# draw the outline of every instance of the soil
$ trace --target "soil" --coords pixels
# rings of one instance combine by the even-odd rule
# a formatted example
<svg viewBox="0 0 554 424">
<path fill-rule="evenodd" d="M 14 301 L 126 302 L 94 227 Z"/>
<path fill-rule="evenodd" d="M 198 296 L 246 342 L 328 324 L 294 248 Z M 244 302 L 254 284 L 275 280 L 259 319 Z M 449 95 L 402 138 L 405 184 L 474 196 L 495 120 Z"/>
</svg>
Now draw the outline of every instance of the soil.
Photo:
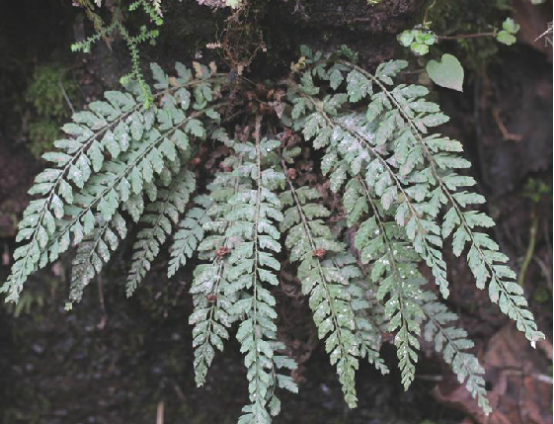
<svg viewBox="0 0 554 424">
<path fill-rule="evenodd" d="M 484 366 L 495 412 L 487 422 L 430 347 L 424 345 L 416 381 L 408 393 L 402 390 L 394 364 L 395 351 L 388 343 L 383 350 L 393 374 L 383 378 L 365 364 L 358 375 L 359 408 L 350 412 L 343 403 L 336 376 L 315 336 L 304 301 L 283 294 L 279 296 L 280 308 L 287 313 L 281 324 L 291 347 L 302 360 L 299 396 L 282 396 L 283 411 L 275 423 L 328 424 L 404 423 L 415 424 L 428 420 L 435 423 L 552 424 L 552 196 L 547 194 L 535 205 L 526 194 L 525 187 L 531 178 L 552 188 L 552 52 L 530 44 L 529 39 L 538 17 L 531 13 L 522 42 L 511 48 L 502 48 L 496 56 L 467 75 L 464 94 L 438 89 L 436 95 L 451 120 L 444 132 L 463 141 L 491 215 L 497 222 L 495 237 L 518 271 L 530 242 L 530 227 L 536 218 L 539 222 L 534 255 L 523 283 L 541 330 L 547 334 L 547 341 L 531 350 L 514 328 L 475 286 L 464 262 L 448 257 L 452 290 L 448 305 L 460 314 L 460 324 L 469 331 Z M 161 413 L 167 423 L 234 423 L 247 394 L 242 361 L 235 342 L 228 343 L 225 354 L 217 357 L 205 388 L 195 389 L 192 368 L 191 329 L 186 321 L 192 305 L 186 291 L 191 278 L 188 270 L 172 281 L 161 278 L 164 269 L 156 267 L 133 299 L 125 299 L 122 279 L 131 246 L 123 245 L 100 281 L 91 286 L 84 301 L 71 312 L 64 312 L 70 257 L 31 278 L 19 309 L 0 305 L 0 423 L 76 424 L 81 423 L 154 423 Z M 89 56 L 68 54 L 67 48 L 73 39 L 91 30 L 77 9 L 53 0 L 44 0 L 39 7 L 31 0 L 21 0 L 0 18 L 0 46 L 9 46 L 6 63 L 20 63 L 15 69 L 0 64 L 0 94 L 14 103 L 0 102 L 0 216 L 1 282 L 9 270 L 15 226 L 28 199 L 26 192 L 43 163 L 29 153 L 26 123 L 36 115 L 21 97 L 31 77 L 33 67 L 57 59 L 80 85 L 75 107 L 99 96 L 104 88 L 113 87 L 129 67 L 124 45 L 116 38 L 109 48 L 102 44 Z M 328 51 L 344 43 L 360 52 L 362 64 L 370 68 L 399 54 L 395 35 L 418 20 L 424 0 L 385 0 L 373 7 L 364 0 L 274 0 L 256 9 L 254 18 L 265 31 L 261 40 L 269 49 L 255 55 L 249 77 L 259 80 L 285 76 L 302 43 Z M 176 60 L 215 60 L 223 70 L 229 65 L 219 54 L 205 46 L 220 39 L 228 13 L 187 1 L 165 0 L 167 21 L 157 46 L 144 49 L 144 61 L 154 60 L 166 65 Z M 521 17 L 527 9 L 518 2 Z M 44 21 L 56 23 L 45 29 Z"/>
</svg>

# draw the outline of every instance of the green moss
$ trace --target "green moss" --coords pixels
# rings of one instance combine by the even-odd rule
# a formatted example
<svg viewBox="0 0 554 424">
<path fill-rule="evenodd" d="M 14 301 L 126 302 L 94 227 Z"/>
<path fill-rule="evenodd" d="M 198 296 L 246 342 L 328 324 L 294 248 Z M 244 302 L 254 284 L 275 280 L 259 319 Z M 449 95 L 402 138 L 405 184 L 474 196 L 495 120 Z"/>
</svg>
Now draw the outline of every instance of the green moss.
<svg viewBox="0 0 554 424">
<path fill-rule="evenodd" d="M 59 127 L 58 123 L 47 118 L 43 118 L 34 122 L 29 125 L 28 129 L 30 141 L 29 145 L 29 149 L 34 156 L 39 157 L 44 153 L 53 149 L 55 140 L 56 140 L 59 134 Z"/>
<path fill-rule="evenodd" d="M 25 99 L 32 107 L 36 114 L 32 123 L 28 126 L 29 144 L 29 149 L 35 156 L 39 157 L 45 152 L 52 149 L 54 140 L 59 136 L 59 129 L 64 120 L 69 118 L 71 111 L 67 103 L 65 96 L 70 100 L 76 96 L 77 84 L 67 76 L 65 70 L 58 64 L 41 65 L 35 69 L 32 80 L 25 92 Z"/>
<path fill-rule="evenodd" d="M 26 100 L 31 103 L 38 113 L 38 114 L 55 118 L 67 118 L 70 112 L 64 97 L 63 90 L 65 90 L 70 99 L 77 89 L 76 84 L 65 75 L 65 70 L 57 64 L 52 65 L 44 65 L 37 67 L 33 75 L 32 81 L 25 93 Z"/>
</svg>

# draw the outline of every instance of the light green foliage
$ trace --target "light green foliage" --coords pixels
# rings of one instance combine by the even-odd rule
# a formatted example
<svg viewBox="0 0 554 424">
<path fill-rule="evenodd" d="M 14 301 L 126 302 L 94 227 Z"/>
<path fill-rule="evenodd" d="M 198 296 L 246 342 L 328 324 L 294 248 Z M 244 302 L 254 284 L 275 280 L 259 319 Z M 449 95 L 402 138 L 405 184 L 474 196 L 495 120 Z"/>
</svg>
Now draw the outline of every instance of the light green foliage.
<svg viewBox="0 0 554 424">
<path fill-rule="evenodd" d="M 204 232 L 203 225 L 207 224 L 210 220 L 207 212 L 211 204 L 211 200 L 208 196 L 200 195 L 195 198 L 194 202 L 197 206 L 190 209 L 182 220 L 178 223 L 178 229 L 174 236 L 174 242 L 170 248 L 171 258 L 169 262 L 168 275 L 169 278 L 175 275 L 179 268 L 185 266 L 188 259 L 192 257 L 198 247 L 199 243 L 204 239 Z"/>
<path fill-rule="evenodd" d="M 499 42 L 508 46 L 514 44 L 516 41 L 515 33 L 516 35 L 519 30 L 521 25 L 516 24 L 514 20 L 510 18 L 506 18 L 502 25 L 502 29 L 497 33 L 496 38 Z"/>
<path fill-rule="evenodd" d="M 357 55 L 347 48 L 329 56 L 303 48 L 298 74 L 290 76 L 282 122 L 322 152 L 321 171 L 345 210 L 337 224 L 318 189 L 296 176 L 302 169 L 295 162 L 302 149 L 264 136 L 261 114 L 241 132 L 241 141 L 229 139 L 221 125 L 220 110 L 228 105 L 222 100 L 221 77 L 205 66 L 197 66 L 198 79 L 180 63 L 173 78 L 156 65 L 151 66 L 154 81 L 151 106 L 145 110 L 139 82 L 128 82 L 124 91 L 105 92 L 106 100 L 91 103 L 87 111 L 73 114 L 72 122 L 61 127 L 68 136 L 55 142 L 57 150 L 44 156 L 52 165 L 38 175 L 30 192 L 38 197 L 30 203 L 20 223 L 12 273 L 1 289 L 9 301 L 17 301 L 27 277 L 60 257 L 72 245 L 76 247 L 69 302 L 79 302 L 85 289 L 125 238 L 131 221 L 139 226 L 126 292 L 132 294 L 171 235 L 168 275 L 173 276 L 198 253 L 190 290 L 195 308 L 188 321 L 193 327 L 195 381 L 202 386 L 215 355 L 235 331 L 247 371 L 249 401 L 238 423 L 266 424 L 281 410 L 277 389 L 298 390 L 288 371 L 295 368 L 295 362 L 284 355 L 285 345 L 278 340 L 275 290 L 279 290 L 280 263 L 287 258 L 294 264 L 317 331 L 336 370 L 348 406 L 356 407 L 355 375 L 361 358 L 367 360 L 384 374 L 389 371 L 379 352 L 384 331 L 393 334 L 403 386 L 407 387 L 414 381 L 421 337 L 431 342 L 485 412 L 490 412 L 483 375 L 466 333 L 455 326 L 456 317 L 440 302 L 419 270 L 422 263 L 428 267 L 443 299 L 450 294 L 443 251 L 450 245 L 455 256 L 464 255 L 480 289 L 487 288 L 491 299 L 533 343 L 542 338 L 506 257 L 486 232 L 495 223 L 476 208 L 485 199 L 471 188 L 477 183 L 465 173 L 470 164 L 463 156 L 461 143 L 430 131 L 449 120 L 436 104 L 424 99 L 429 90 L 421 86 L 394 83 L 408 63 L 401 61 L 386 61 L 371 74 L 356 64 Z M 201 143 L 222 142 L 227 153 L 204 191 L 188 163 Z"/>
<path fill-rule="evenodd" d="M 72 122 L 61 127 L 68 137 L 54 142 L 58 150 L 44 155 L 44 159 L 54 164 L 37 176 L 29 194 L 40 196 L 29 204 L 19 225 L 18 241 L 25 241 L 14 253 L 15 261 L 11 274 L 1 289 L 9 300 L 17 301 L 23 285 L 30 274 L 54 261 L 72 245 L 78 245 L 93 233 L 97 222 L 95 215 L 99 214 L 104 221 L 111 221 L 120 210 L 127 210 L 136 222 L 143 211 L 144 205 L 141 198 L 145 192 L 151 200 L 155 199 L 155 177 L 168 180 L 172 177 L 168 168 L 180 166 L 178 152 L 189 150 L 189 137 L 201 138 L 219 122 L 219 116 L 209 105 L 204 94 L 188 91 L 189 87 L 202 86 L 209 90 L 215 79 L 208 75 L 203 80 L 189 80 L 183 66 L 178 65 L 178 86 L 172 87 L 163 83 L 158 84 L 156 98 L 162 98 L 160 106 L 144 110 L 132 85 L 129 92 L 110 91 L 105 93 L 106 100 L 90 103 L 89 111 L 74 113 Z"/>
<path fill-rule="evenodd" d="M 145 109 L 149 108 L 154 99 L 149 86 L 146 82 L 140 66 L 140 60 L 139 45 L 146 42 L 154 43 L 159 34 L 159 30 L 155 29 L 148 29 L 145 25 L 141 26 L 138 34 L 132 36 L 120 19 L 119 13 L 114 18 L 113 22 L 108 26 L 101 25 L 101 20 L 96 19 L 97 24 L 96 33 L 82 41 L 72 44 L 71 48 L 73 52 L 79 52 L 90 53 L 92 45 L 104 38 L 105 39 L 113 33 L 118 32 L 126 43 L 131 59 L 131 72 L 121 78 L 121 84 L 126 85 L 131 81 L 135 81 L 139 86 L 142 96 L 142 100 Z M 136 0 L 127 8 L 131 12 L 141 8 L 154 24 L 158 26 L 163 25 L 161 6 L 161 0 Z M 101 0 L 96 3 L 99 8 L 101 5 Z M 93 12 L 92 15 L 98 17 Z"/>
<path fill-rule="evenodd" d="M 381 303 L 377 298 L 376 287 L 370 279 L 361 277 L 352 279 L 348 289 L 352 300 L 351 304 L 355 315 L 355 334 L 359 345 L 360 353 L 360 357 L 365 359 L 384 375 L 390 372 L 384 361 L 380 356 L 380 350 L 382 342 L 382 334 L 386 331 L 387 319 L 384 312 L 384 308 Z M 356 260 L 352 255 L 348 255 L 348 260 Z"/>
<path fill-rule="evenodd" d="M 161 0 L 136 0 L 129 6 L 129 10 L 133 11 L 139 8 L 142 8 L 152 21 L 156 22 L 157 25 L 161 25 L 163 22 L 161 19 L 163 15 L 161 8 Z M 97 7 L 102 7 L 103 0 L 93 0 Z"/>
<path fill-rule="evenodd" d="M 457 58 L 449 54 L 444 54 L 440 61 L 430 60 L 426 66 L 426 71 L 433 82 L 440 86 L 452 89 L 459 91 L 463 91 L 464 74 L 464 70 Z"/>
<path fill-rule="evenodd" d="M 391 332 L 398 331 L 395 340 L 404 387 L 408 388 L 415 376 L 415 364 L 417 360 L 417 351 L 420 347 L 417 338 L 420 333 L 420 324 L 423 314 L 417 300 L 421 295 L 420 287 L 422 278 L 417 269 L 417 262 L 420 258 L 415 253 L 407 238 L 403 229 L 394 222 L 383 222 L 383 211 L 380 210 L 367 185 L 360 179 L 354 179 L 348 184 L 347 193 L 355 190 L 360 197 L 356 199 L 357 205 L 362 205 L 366 212 L 371 211 L 373 216 L 361 223 L 355 238 L 355 246 L 359 250 L 362 263 L 367 264 L 372 263 L 370 277 L 373 283 L 378 285 L 376 296 L 379 301 L 384 301 L 384 312 L 387 323 L 387 331 Z M 351 208 L 346 202 L 346 207 L 350 212 Z"/>
<path fill-rule="evenodd" d="M 66 76 L 63 68 L 56 64 L 51 65 L 43 65 L 36 68 L 33 74 L 32 82 L 25 91 L 25 98 L 35 109 L 40 116 L 62 119 L 70 116 L 70 111 L 63 95 L 62 86 L 70 96 L 74 94 L 77 88 L 76 83 Z"/>
<path fill-rule="evenodd" d="M 194 310 L 189 322 L 195 326 L 193 332 L 193 345 L 195 349 L 195 358 L 194 365 L 196 382 L 200 387 L 204 384 L 206 375 L 215 355 L 215 349 L 223 351 L 223 339 L 229 339 L 228 327 L 237 319 L 232 308 L 239 294 L 231 284 L 231 277 L 230 272 L 235 270 L 235 266 L 229 262 L 229 253 L 243 242 L 243 238 L 239 235 L 226 235 L 232 228 L 235 222 L 229 218 L 236 207 L 228 202 L 241 192 L 252 189 L 251 182 L 230 172 L 219 172 L 208 188 L 210 194 L 209 198 L 211 203 L 209 207 L 196 213 L 206 212 L 209 217 L 198 232 L 202 231 L 207 233 L 198 247 L 200 257 L 206 261 L 196 267 L 192 286 L 190 291 L 193 296 Z M 233 156 L 226 159 L 225 164 L 232 170 L 242 162 L 241 156 Z M 191 223 L 190 228 L 197 225 Z M 216 255 L 218 249 L 220 254 Z"/>
<path fill-rule="evenodd" d="M 529 178 L 526 182 L 523 194 L 533 202 L 538 204 L 542 200 L 546 198 L 551 200 L 552 196 L 552 189 L 546 184 L 542 181 L 534 178 Z"/>
<path fill-rule="evenodd" d="M 134 248 L 131 266 L 127 283 L 127 295 L 131 296 L 140 282 L 150 269 L 152 261 L 156 258 L 160 251 L 160 247 L 166 240 L 167 236 L 171 234 L 175 225 L 184 211 L 191 194 L 196 188 L 195 178 L 193 173 L 184 168 L 173 180 L 168 188 L 156 187 L 155 192 L 151 195 L 155 200 L 147 206 L 139 222 L 148 225 L 138 233 Z"/>
<path fill-rule="evenodd" d="M 410 30 L 406 30 L 399 34 L 397 38 L 400 44 L 404 47 L 409 47 L 412 52 L 417 56 L 422 56 L 426 55 L 429 51 L 429 46 L 433 45 L 436 41 L 436 37 L 434 33 L 428 29 L 416 27 Z"/>
<path fill-rule="evenodd" d="M 70 302 L 80 302 L 85 288 L 96 275 L 100 273 L 105 263 L 110 260 L 112 252 L 116 250 L 121 240 L 125 238 L 127 234 L 127 227 L 124 218 L 118 212 L 109 220 L 104 220 L 101 214 L 94 219 L 98 222 L 89 224 L 95 225 L 94 231 L 80 243 L 72 263 L 72 274 L 69 298 Z"/>
</svg>

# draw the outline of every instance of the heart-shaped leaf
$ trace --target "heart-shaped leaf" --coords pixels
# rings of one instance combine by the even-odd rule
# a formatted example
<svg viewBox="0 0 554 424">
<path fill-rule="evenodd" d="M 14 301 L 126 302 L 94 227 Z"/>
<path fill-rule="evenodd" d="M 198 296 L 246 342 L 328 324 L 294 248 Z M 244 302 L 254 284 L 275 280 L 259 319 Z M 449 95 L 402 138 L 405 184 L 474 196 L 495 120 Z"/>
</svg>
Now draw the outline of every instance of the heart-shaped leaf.
<svg viewBox="0 0 554 424">
<path fill-rule="evenodd" d="M 444 54 L 442 57 L 440 62 L 434 60 L 430 60 L 427 64 L 426 69 L 432 81 L 438 85 L 443 87 L 453 89 L 459 91 L 463 91 L 464 70 L 457 58 L 449 54 Z"/>
</svg>

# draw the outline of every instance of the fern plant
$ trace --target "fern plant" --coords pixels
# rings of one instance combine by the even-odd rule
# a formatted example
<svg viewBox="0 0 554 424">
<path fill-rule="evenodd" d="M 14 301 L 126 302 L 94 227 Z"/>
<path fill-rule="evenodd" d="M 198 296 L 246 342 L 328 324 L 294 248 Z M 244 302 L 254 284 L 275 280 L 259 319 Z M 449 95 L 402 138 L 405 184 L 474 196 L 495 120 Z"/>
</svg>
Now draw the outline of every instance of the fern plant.
<svg viewBox="0 0 554 424">
<path fill-rule="evenodd" d="M 238 423 L 268 423 L 280 410 L 279 389 L 298 390 L 289 372 L 297 366 L 277 337 L 275 292 L 279 283 L 279 271 L 284 257 L 294 264 L 318 334 L 336 369 L 347 405 L 356 407 L 355 375 L 361 359 L 367 360 L 385 375 L 389 370 L 379 352 L 384 332 L 393 333 L 403 385 L 407 389 L 414 380 L 421 337 L 432 343 L 485 412 L 490 413 L 483 374 L 466 332 L 456 326 L 457 317 L 439 300 L 449 295 L 449 283 L 443 251 L 449 243 L 456 256 L 464 254 L 477 283 L 533 344 L 542 338 L 506 256 L 484 230 L 494 225 L 491 218 L 474 208 L 485 200 L 471 189 L 476 181 L 461 171 L 469 166 L 459 142 L 429 131 L 448 120 L 436 104 L 425 100 L 426 87 L 393 83 L 407 63 L 395 60 L 381 64 L 373 74 L 357 65 L 357 55 L 346 47 L 335 53 L 324 55 L 303 47 L 302 56 L 287 80 L 281 82 L 288 89 L 278 124 L 304 136 L 306 146 L 322 150 L 321 173 L 341 201 L 344 219 L 333 219 L 317 188 L 298 177 L 297 159 L 301 149 L 275 139 L 275 120 L 268 122 L 259 109 L 237 137 L 228 137 L 219 111 L 226 107 L 223 77 L 196 63 L 196 78 L 183 64 L 176 64 L 176 76 L 169 76 L 152 64 L 154 87 L 150 108 L 143 108 L 145 94 L 137 82 L 129 82 L 123 91 L 107 91 L 105 101 L 93 102 L 62 128 L 68 138 L 56 141 L 57 151 L 44 155 L 53 165 L 38 175 L 29 193 L 39 196 L 25 210 L 16 239 L 23 244 L 15 251 L 12 272 L 1 288 L 7 300 L 16 302 L 29 276 L 57 259 L 72 246 L 76 247 L 68 307 L 81 299 L 88 283 L 98 274 L 125 237 L 132 221 L 140 227 L 133 250 L 126 290 L 129 296 L 135 291 L 170 237 L 168 277 L 174 277 L 197 254 L 190 290 L 194 306 L 189 322 L 193 327 L 194 366 L 197 385 L 202 386 L 215 355 L 234 332 L 241 346 L 249 385 L 249 398 Z M 220 143 L 225 153 L 212 180 L 203 190 L 191 161 L 202 143 Z M 436 289 L 419 273 L 421 263 L 430 268 Z"/>
</svg>

